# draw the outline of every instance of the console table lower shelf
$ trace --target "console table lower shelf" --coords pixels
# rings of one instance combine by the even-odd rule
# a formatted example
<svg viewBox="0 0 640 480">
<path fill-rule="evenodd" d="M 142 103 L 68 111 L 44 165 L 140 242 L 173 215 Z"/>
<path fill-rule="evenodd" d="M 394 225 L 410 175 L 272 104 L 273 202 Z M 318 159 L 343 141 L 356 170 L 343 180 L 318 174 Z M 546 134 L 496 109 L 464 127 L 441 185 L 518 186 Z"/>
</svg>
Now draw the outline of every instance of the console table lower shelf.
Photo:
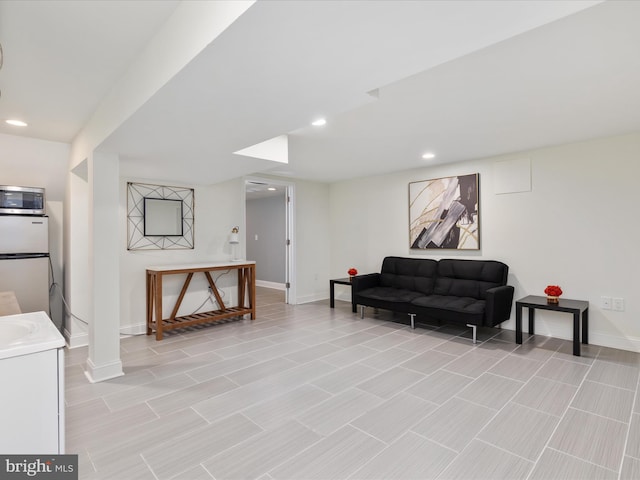
<svg viewBox="0 0 640 480">
<path fill-rule="evenodd" d="M 255 317 L 255 262 L 220 263 L 183 265 L 173 265 L 148 267 L 146 271 L 146 305 L 147 335 L 156 334 L 156 340 L 162 340 L 164 331 L 181 328 L 198 324 L 207 323 L 250 314 L 253 321 Z M 177 316 L 178 311 L 193 277 L 194 273 L 203 273 L 220 309 L 187 315 Z M 226 306 L 223 301 L 212 277 L 211 272 L 237 269 L 238 306 Z M 187 274 L 179 295 L 169 317 L 163 319 L 163 305 L 162 284 L 165 275 Z M 248 296 L 248 305 L 244 304 Z"/>
</svg>

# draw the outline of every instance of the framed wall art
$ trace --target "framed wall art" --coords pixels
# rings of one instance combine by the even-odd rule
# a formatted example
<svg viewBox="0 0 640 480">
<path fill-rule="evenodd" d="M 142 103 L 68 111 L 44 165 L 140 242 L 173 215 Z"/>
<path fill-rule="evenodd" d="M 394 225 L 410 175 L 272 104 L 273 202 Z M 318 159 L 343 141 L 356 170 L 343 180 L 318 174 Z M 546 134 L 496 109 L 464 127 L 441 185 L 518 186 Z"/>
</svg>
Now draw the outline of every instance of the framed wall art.
<svg viewBox="0 0 640 480">
<path fill-rule="evenodd" d="M 479 250 L 480 246 L 479 200 L 479 173 L 414 182 L 409 183 L 409 198 L 410 248 L 415 249 L 438 249 Z"/>
</svg>

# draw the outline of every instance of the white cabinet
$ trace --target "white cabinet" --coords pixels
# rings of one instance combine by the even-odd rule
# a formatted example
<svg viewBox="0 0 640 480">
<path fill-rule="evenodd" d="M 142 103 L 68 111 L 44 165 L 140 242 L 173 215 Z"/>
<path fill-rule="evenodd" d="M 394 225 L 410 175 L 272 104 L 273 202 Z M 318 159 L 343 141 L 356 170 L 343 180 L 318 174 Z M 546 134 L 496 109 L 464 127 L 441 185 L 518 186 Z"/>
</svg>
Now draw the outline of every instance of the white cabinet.
<svg viewBox="0 0 640 480">
<path fill-rule="evenodd" d="M 0 317 L 0 383 L 1 387 L 0 404 L 0 452 L 4 454 L 64 454 L 64 340 L 43 311 L 25 314 Z"/>
<path fill-rule="evenodd" d="M 0 435 L 0 451 L 4 454 L 64 454 L 64 415 L 60 414 L 64 412 L 63 398 L 59 391 L 64 389 L 58 372 L 63 370 L 64 355 L 62 349 L 54 349 L 46 351 L 0 360 L 0 375 L 3 393 L 0 402 L 0 423 L 2 427 Z"/>
</svg>

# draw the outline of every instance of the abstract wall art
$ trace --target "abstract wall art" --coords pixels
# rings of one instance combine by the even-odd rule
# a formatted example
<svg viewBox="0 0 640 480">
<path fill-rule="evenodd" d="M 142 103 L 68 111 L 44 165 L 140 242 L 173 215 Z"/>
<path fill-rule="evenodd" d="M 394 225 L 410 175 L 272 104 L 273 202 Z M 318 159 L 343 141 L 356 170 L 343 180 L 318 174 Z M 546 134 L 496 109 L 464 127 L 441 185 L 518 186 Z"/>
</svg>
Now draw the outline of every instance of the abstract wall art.
<svg viewBox="0 0 640 480">
<path fill-rule="evenodd" d="M 478 250 L 480 246 L 479 199 L 479 173 L 409 183 L 410 248 L 415 249 L 439 249 Z"/>
</svg>

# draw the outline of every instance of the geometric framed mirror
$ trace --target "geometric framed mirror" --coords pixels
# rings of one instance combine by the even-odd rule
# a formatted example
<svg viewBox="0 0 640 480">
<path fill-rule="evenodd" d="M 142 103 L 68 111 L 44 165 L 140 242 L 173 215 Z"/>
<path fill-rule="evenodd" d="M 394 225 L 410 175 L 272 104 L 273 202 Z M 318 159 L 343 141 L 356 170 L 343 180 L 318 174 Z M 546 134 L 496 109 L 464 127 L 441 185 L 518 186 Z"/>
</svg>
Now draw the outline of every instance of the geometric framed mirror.
<svg viewBox="0 0 640 480">
<path fill-rule="evenodd" d="M 194 249 L 194 189 L 189 188 L 150 184 L 127 182 L 127 250 Z"/>
</svg>

